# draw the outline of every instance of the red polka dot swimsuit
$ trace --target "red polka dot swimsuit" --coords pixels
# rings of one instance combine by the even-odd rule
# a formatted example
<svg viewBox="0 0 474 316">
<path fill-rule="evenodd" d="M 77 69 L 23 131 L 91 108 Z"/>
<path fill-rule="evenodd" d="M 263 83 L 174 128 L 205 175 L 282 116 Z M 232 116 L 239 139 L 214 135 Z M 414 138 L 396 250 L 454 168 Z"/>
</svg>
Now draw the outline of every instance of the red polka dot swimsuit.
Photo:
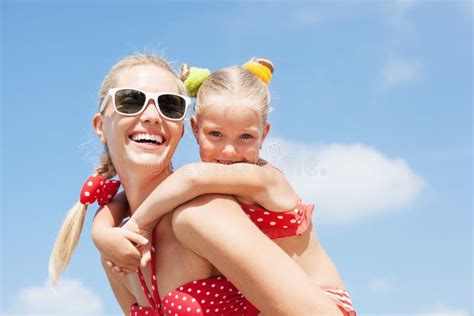
<svg viewBox="0 0 474 316">
<path fill-rule="evenodd" d="M 241 204 L 242 208 L 256 226 L 271 239 L 281 238 L 303 234 L 311 224 L 311 216 L 314 209 L 314 205 L 310 205 L 304 204 L 300 201 L 298 201 L 297 206 L 292 210 L 284 212 L 280 212 L 270 211 L 256 205 L 245 204 Z"/>
<path fill-rule="evenodd" d="M 178 316 L 219 315 L 232 316 L 243 315 L 252 316 L 260 314 L 258 309 L 250 303 L 232 283 L 223 276 L 218 276 L 191 282 L 183 285 L 167 294 L 161 300 L 158 291 L 155 269 L 155 256 L 154 247 L 152 247 L 151 258 L 152 292 L 148 290 L 140 270 L 138 272 L 139 280 L 151 307 L 141 307 L 136 303 L 131 306 L 130 316 L 140 316 L 149 315 L 160 316 L 167 315 Z M 267 210 L 259 206 L 243 204 L 241 206 L 244 211 L 255 224 L 271 239 L 300 235 L 305 232 L 311 224 L 311 215 L 315 205 L 305 205 L 300 200 L 294 210 L 283 212 L 276 212 Z M 356 315 L 346 290 L 322 289 L 338 306 L 347 315 L 352 316 Z"/>
<path fill-rule="evenodd" d="M 137 273 L 142 287 L 151 307 L 141 307 L 136 303 L 131 306 L 130 316 L 138 316 L 149 315 L 157 316 L 170 315 L 174 316 L 221 315 L 258 315 L 259 311 L 253 306 L 233 284 L 223 276 L 217 276 L 187 283 L 170 292 L 161 299 L 158 290 L 155 269 L 155 250 L 152 246 L 151 255 L 151 273 L 152 277 L 151 281 L 152 289 L 151 294 L 148 289 L 140 269 Z"/>
</svg>

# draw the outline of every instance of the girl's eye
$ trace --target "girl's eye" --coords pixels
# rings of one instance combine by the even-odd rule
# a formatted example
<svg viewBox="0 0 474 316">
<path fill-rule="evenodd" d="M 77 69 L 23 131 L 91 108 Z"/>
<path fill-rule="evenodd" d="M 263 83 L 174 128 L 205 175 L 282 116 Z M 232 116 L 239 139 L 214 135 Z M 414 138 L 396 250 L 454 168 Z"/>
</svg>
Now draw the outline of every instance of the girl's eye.
<svg viewBox="0 0 474 316">
<path fill-rule="evenodd" d="M 215 137 L 220 137 L 221 135 L 221 133 L 217 131 L 212 131 L 208 134 Z"/>
<path fill-rule="evenodd" d="M 240 138 L 245 139 L 249 139 L 253 138 L 253 136 L 249 134 L 242 134 L 240 137 Z"/>
</svg>

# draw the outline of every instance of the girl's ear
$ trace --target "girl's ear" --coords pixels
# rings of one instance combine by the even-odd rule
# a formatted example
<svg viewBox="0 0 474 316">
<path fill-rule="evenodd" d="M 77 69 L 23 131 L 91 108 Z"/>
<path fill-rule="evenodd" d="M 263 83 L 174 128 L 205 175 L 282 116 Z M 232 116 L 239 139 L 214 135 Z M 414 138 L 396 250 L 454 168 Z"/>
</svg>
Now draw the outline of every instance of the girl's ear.
<svg viewBox="0 0 474 316">
<path fill-rule="evenodd" d="M 93 127 L 95 131 L 96 134 L 102 143 L 106 144 L 106 138 L 105 134 L 103 130 L 103 118 L 101 114 L 97 113 L 93 116 Z"/>
<path fill-rule="evenodd" d="M 265 125 L 263 131 L 262 140 L 262 144 L 263 142 L 267 136 L 270 130 L 270 126 L 271 127 L 269 123 L 267 122 L 265 122 Z"/>
<path fill-rule="evenodd" d="M 197 118 L 193 115 L 190 120 L 192 131 L 197 141 L 198 137 L 197 137 L 198 135 L 198 125 Z"/>
</svg>

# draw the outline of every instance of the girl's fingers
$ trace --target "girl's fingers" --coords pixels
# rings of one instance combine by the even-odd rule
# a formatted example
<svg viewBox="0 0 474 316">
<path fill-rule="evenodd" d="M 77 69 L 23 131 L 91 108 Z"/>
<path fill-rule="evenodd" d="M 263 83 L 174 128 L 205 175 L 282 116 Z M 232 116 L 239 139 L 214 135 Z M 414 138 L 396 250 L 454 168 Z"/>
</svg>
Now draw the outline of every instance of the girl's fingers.
<svg viewBox="0 0 474 316">
<path fill-rule="evenodd" d="M 127 260 L 129 261 L 122 266 L 125 267 L 125 268 L 135 270 L 139 267 L 140 267 L 140 263 L 141 257 L 139 256 L 135 258 L 135 255 L 134 258 L 130 260 Z"/>
<path fill-rule="evenodd" d="M 140 257 L 137 258 L 129 259 L 128 258 L 127 262 L 122 262 L 118 265 L 115 264 L 110 261 L 105 263 L 116 272 L 119 273 L 126 270 L 128 274 L 129 273 L 135 273 L 136 271 L 140 266 Z M 110 262 L 110 266 L 109 263 L 109 262 Z"/>
<path fill-rule="evenodd" d="M 139 263 L 136 265 L 127 265 L 123 267 L 122 266 L 122 270 L 129 274 L 134 273 L 136 272 L 139 267 Z"/>
<path fill-rule="evenodd" d="M 124 234 L 126 238 L 138 245 L 144 246 L 148 244 L 148 239 L 147 239 L 139 234 L 128 230 L 124 230 Z"/>
<path fill-rule="evenodd" d="M 147 252 L 144 252 L 140 261 L 140 263 L 142 267 L 146 267 L 146 266 L 151 259 L 151 255 L 150 251 L 145 251 Z"/>
<path fill-rule="evenodd" d="M 132 265 L 123 267 L 114 266 L 113 270 L 120 275 L 124 276 L 128 274 L 132 274 L 136 273 L 137 269 L 137 267 L 135 266 L 131 266 Z"/>
</svg>

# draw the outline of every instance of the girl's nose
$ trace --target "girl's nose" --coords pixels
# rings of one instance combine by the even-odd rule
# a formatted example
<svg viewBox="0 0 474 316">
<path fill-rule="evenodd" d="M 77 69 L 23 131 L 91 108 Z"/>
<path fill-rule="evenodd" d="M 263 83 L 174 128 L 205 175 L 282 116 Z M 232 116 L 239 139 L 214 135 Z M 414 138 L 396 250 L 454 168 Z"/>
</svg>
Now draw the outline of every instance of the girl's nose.
<svg viewBox="0 0 474 316">
<path fill-rule="evenodd" d="M 234 146 L 231 144 L 226 144 L 223 149 L 223 153 L 228 156 L 236 154 L 236 150 Z"/>
</svg>

